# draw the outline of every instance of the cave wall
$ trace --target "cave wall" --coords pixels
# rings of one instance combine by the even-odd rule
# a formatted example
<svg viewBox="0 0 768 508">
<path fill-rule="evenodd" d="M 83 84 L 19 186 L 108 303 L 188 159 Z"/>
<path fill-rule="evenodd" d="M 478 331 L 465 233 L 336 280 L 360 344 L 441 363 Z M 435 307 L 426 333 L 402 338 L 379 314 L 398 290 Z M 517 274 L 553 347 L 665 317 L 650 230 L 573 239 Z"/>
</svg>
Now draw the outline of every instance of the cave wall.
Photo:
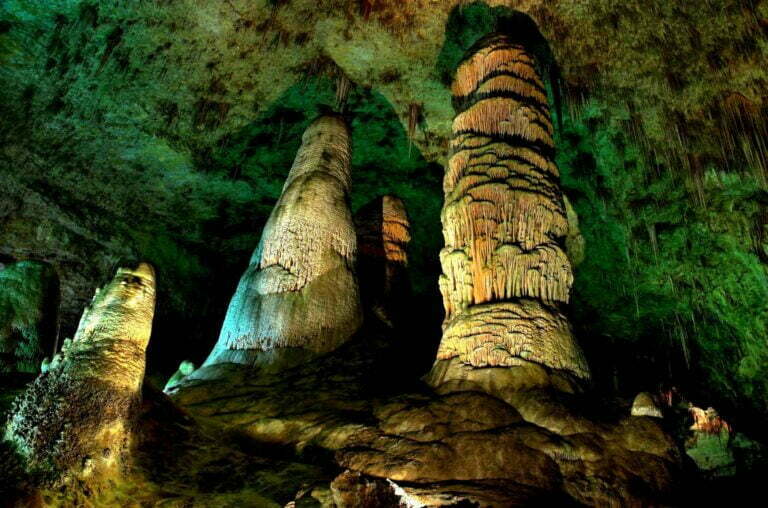
<svg viewBox="0 0 768 508">
<path fill-rule="evenodd" d="M 0 177 L 6 190 L 0 198 L 0 255 L 50 261 L 62 277 L 62 336 L 72 333 L 84 303 L 122 259 L 143 257 L 159 268 L 157 334 L 166 337 L 150 346 L 149 365 L 169 372 L 178 364 L 180 343 L 198 360 L 210 347 L 232 291 L 280 189 L 302 131 L 314 116 L 335 104 L 334 81 L 342 74 L 354 83 L 347 107 L 353 133 L 353 211 L 380 193 L 397 193 L 415 213 L 410 257 L 415 286 L 423 304 L 437 310 L 440 186 L 453 112 L 447 82 L 466 47 L 499 23 L 533 32 L 557 117 L 555 124 L 564 189 L 577 211 L 586 243 L 586 260 L 577 268 L 571 316 L 596 372 L 622 373 L 619 389 L 677 381 L 706 399 L 766 410 L 765 327 L 768 316 L 765 268 L 766 213 L 764 136 L 768 3 L 760 1 L 722 0 L 710 3 L 571 1 L 407 2 L 309 0 L 116 2 L 13 0 L 0 6 Z M 644 360 L 641 374 L 626 375 L 635 357 Z M 209 298 L 200 299 L 200 287 L 210 287 Z M 434 310 L 435 338 L 441 316 Z"/>
</svg>

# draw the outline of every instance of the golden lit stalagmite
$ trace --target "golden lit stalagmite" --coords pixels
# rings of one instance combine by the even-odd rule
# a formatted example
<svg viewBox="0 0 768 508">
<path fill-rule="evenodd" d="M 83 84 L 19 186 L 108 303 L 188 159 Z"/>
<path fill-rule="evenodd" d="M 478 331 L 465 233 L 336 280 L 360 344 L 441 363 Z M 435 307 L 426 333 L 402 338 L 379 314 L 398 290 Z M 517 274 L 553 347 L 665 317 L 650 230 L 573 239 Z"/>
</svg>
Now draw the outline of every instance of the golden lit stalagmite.
<svg viewBox="0 0 768 508">
<path fill-rule="evenodd" d="M 390 325 L 403 318 L 404 307 L 410 292 L 407 268 L 407 247 L 410 240 L 410 224 L 404 203 L 398 196 L 386 195 L 375 199 L 361 208 L 355 216 L 359 254 L 358 269 L 362 294 L 365 307 L 373 312 L 379 319 Z"/>
<path fill-rule="evenodd" d="M 350 144 L 348 126 L 339 116 L 326 115 L 313 122 L 304 133 L 301 146 L 285 183 L 282 194 L 266 224 L 259 244 L 229 306 L 219 339 L 204 365 L 227 363 L 252 364 L 273 364 L 287 355 L 329 352 L 348 340 L 361 324 L 362 316 L 358 287 L 354 269 L 357 248 L 355 231 L 349 206 L 350 172 Z"/>
<path fill-rule="evenodd" d="M 427 379 L 434 386 L 480 378 L 487 384 L 498 384 L 488 376 L 505 376 L 499 370 L 482 368 L 524 366 L 530 371 L 542 371 L 535 365 L 553 369 L 569 379 L 590 377 L 581 351 L 560 308 L 568 302 L 573 277 L 570 263 L 563 247 L 569 227 L 554 156 L 553 130 L 545 90 L 530 54 L 503 35 L 492 35 L 480 41 L 458 68 L 452 90 L 457 113 L 453 125 L 452 153 L 444 179 L 445 200 L 442 217 L 445 246 L 440 255 L 443 272 L 440 281 L 446 315 L 436 364 Z"/>
<path fill-rule="evenodd" d="M 65 341 L 61 352 L 45 367 L 43 372 L 16 401 L 6 427 L 5 438 L 13 442 L 30 469 L 42 469 L 62 475 L 72 474 L 77 477 L 85 477 L 109 470 L 118 465 L 129 440 L 133 416 L 140 399 L 145 367 L 145 353 L 151 333 L 155 304 L 155 275 L 151 265 L 143 263 L 134 268 L 120 268 L 111 282 L 96 293 L 91 304 L 84 312 L 74 339 Z"/>
</svg>

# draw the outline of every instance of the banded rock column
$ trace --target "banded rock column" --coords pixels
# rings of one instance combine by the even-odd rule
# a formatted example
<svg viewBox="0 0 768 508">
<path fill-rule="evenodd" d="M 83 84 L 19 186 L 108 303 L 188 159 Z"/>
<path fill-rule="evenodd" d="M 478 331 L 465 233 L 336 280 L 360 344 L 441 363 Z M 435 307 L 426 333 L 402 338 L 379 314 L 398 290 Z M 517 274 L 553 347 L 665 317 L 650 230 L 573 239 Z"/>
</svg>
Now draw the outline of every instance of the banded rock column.
<svg viewBox="0 0 768 508">
<path fill-rule="evenodd" d="M 229 306 L 218 341 L 203 366 L 224 363 L 275 365 L 289 355 L 330 352 L 348 340 L 361 324 L 362 314 L 357 281 L 354 272 L 357 248 L 355 231 L 349 206 L 350 172 L 350 143 L 348 127 L 339 116 L 323 116 L 310 125 L 303 135 L 302 143 L 284 186 L 282 194 L 266 224 L 259 244 Z"/>
<path fill-rule="evenodd" d="M 503 376 L 499 367 L 525 366 L 527 371 L 557 371 L 567 378 L 588 379 L 588 367 L 561 308 L 568 300 L 573 278 L 571 266 L 563 247 L 568 223 L 554 157 L 553 130 L 544 86 L 534 66 L 533 57 L 505 36 L 494 34 L 478 42 L 458 68 L 452 89 L 457 114 L 453 123 L 452 153 L 444 179 L 445 202 L 442 213 L 443 232 L 446 244 L 440 255 L 443 272 L 439 283 L 446 313 L 437 361 L 426 380 L 435 386 L 483 378 L 481 384 L 498 386 Z"/>
<path fill-rule="evenodd" d="M 111 282 L 96 293 L 90 306 L 84 311 L 74 339 L 65 341 L 62 350 L 16 401 L 5 430 L 5 439 L 12 441 L 30 469 L 51 473 L 60 480 L 71 475 L 81 478 L 111 470 L 119 464 L 120 458 L 127 447 L 133 418 L 140 400 L 145 367 L 145 353 L 150 337 L 155 305 L 155 273 L 150 265 L 143 263 L 134 268 L 120 268 Z"/>
<path fill-rule="evenodd" d="M 410 291 L 410 285 L 407 269 L 407 247 L 410 240 L 410 224 L 404 202 L 398 197 L 393 195 L 385 195 L 375 199 L 361 208 L 355 216 L 359 252 L 358 271 L 364 306 L 372 311 L 380 320 L 391 326 L 403 318 L 404 310 Z"/>
</svg>

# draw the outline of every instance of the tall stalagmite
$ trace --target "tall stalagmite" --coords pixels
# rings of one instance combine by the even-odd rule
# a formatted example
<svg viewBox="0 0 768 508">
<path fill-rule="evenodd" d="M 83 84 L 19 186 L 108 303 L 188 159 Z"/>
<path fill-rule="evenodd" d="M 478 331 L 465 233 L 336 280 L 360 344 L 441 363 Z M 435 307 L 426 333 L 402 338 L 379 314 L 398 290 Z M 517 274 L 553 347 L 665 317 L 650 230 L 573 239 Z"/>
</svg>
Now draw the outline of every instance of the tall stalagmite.
<svg viewBox="0 0 768 508">
<path fill-rule="evenodd" d="M 274 364 L 299 355 L 329 352 L 348 340 L 361 324 L 362 314 L 357 281 L 354 272 L 357 244 L 349 203 L 350 175 L 350 143 L 348 127 L 339 116 L 322 116 L 310 125 L 303 136 L 302 143 L 284 186 L 282 194 L 266 224 L 259 244 L 229 306 L 218 341 L 205 363 Z"/>
<path fill-rule="evenodd" d="M 407 247 L 410 240 L 410 224 L 404 203 L 399 197 L 392 195 L 385 195 L 375 199 L 362 207 L 355 216 L 359 253 L 358 270 L 364 307 L 390 326 L 402 320 L 410 292 L 410 284 L 407 271 Z"/>
<path fill-rule="evenodd" d="M 588 366 L 560 308 L 568 302 L 573 277 L 570 263 L 563 249 L 568 223 L 554 157 L 553 131 L 545 89 L 529 53 L 504 35 L 494 34 L 478 42 L 458 68 L 452 89 L 457 114 L 453 123 L 452 153 L 444 179 L 445 202 L 442 213 L 443 231 L 446 245 L 440 255 L 443 272 L 439 282 L 446 313 L 437 361 L 427 379 L 434 386 L 483 379 L 481 384 L 498 386 L 507 377 L 499 367 L 527 366 L 523 371 L 544 371 L 535 365 L 551 369 L 568 379 L 589 377 Z"/>
<path fill-rule="evenodd" d="M 65 341 L 62 350 L 16 401 L 5 431 L 5 438 L 14 443 L 30 469 L 53 473 L 54 480 L 58 481 L 68 476 L 85 477 L 111 470 L 120 463 L 122 453 L 128 444 L 133 415 L 140 401 L 145 367 L 145 353 L 150 337 L 155 305 L 155 275 L 151 265 L 143 263 L 134 268 L 120 268 L 111 282 L 95 294 L 91 305 L 84 312 L 74 339 Z"/>
</svg>

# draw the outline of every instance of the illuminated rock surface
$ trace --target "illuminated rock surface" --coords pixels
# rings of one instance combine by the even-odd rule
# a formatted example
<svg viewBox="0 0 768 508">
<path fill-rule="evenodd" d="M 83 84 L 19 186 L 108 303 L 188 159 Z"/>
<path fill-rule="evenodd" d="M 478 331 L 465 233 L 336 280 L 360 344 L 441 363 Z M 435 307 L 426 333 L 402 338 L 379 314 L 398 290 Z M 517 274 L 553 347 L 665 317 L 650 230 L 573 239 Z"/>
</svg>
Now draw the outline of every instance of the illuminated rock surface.
<svg viewBox="0 0 768 508">
<path fill-rule="evenodd" d="M 61 338 L 71 336 L 95 286 L 112 275 L 118 259 L 148 259 L 161 279 L 142 404 L 135 419 L 129 469 L 105 491 L 84 482 L 67 491 L 44 489 L 26 497 L 27 505 L 166 506 L 304 506 L 417 504 L 544 505 L 729 505 L 735 494 L 760 499 L 764 466 L 746 468 L 745 448 L 760 466 L 760 446 L 738 446 L 709 434 L 688 449 L 704 466 L 722 464 L 695 477 L 736 473 L 734 481 L 691 485 L 679 476 L 680 431 L 691 426 L 665 401 L 665 420 L 630 416 L 633 396 L 651 386 L 675 386 L 700 407 L 716 406 L 735 430 L 728 441 L 738 442 L 740 432 L 762 439 L 768 406 L 768 275 L 768 215 L 766 211 L 766 99 L 768 95 L 768 2 L 735 0 L 699 2 L 572 0 L 403 1 L 377 0 L 186 0 L 134 2 L 12 0 L 0 3 L 0 258 L 42 260 L 54 266 L 61 279 Z M 534 56 L 551 107 L 560 183 L 579 219 L 580 242 L 567 204 L 566 254 L 576 270 L 567 314 L 592 369 L 593 390 L 570 394 L 576 377 L 538 363 L 468 370 L 460 355 L 442 363 L 445 390 L 473 388 L 485 393 L 435 393 L 418 381 L 434 362 L 444 310 L 436 284 L 439 273 L 441 183 L 452 137 L 451 81 L 464 52 L 484 34 L 501 29 L 519 38 Z M 403 327 L 390 328 L 371 318 L 354 337 L 324 356 L 305 350 L 280 373 L 227 362 L 207 366 L 216 377 L 179 380 L 171 401 L 150 385 L 165 382 L 184 359 L 203 362 L 218 337 L 227 306 L 277 200 L 308 123 L 342 104 L 352 139 L 353 212 L 385 193 L 400 196 L 408 208 L 411 229 L 408 266 L 414 292 Z M 7 443 L 0 443 L 0 499 L 33 483 L 23 471 L 8 471 Z M 0 413 L 18 386 L 0 375 Z M 533 345 L 568 364 L 569 355 L 540 340 Z M 672 446 L 661 426 L 679 439 Z M 558 318 L 546 327 L 563 331 Z"/>
<path fill-rule="evenodd" d="M 495 382 L 487 377 L 508 376 L 502 369 L 520 367 L 531 371 L 533 363 L 581 379 L 589 379 L 589 368 L 560 308 L 568 303 L 573 276 L 564 248 L 568 222 L 554 157 L 553 131 L 544 86 L 534 66 L 533 56 L 501 34 L 480 40 L 457 70 L 452 89 L 457 112 L 453 126 L 452 155 L 448 163 L 444 181 L 445 201 L 442 218 L 446 246 L 440 253 L 443 272 L 439 282 L 446 313 L 437 361 L 427 381 L 442 390 L 481 387 L 496 394 L 510 384 L 506 379 Z M 542 377 L 521 375 L 534 382 Z"/>
<path fill-rule="evenodd" d="M 137 268 L 120 268 L 112 281 L 96 293 L 90 306 L 84 311 L 76 334 L 72 340 L 67 340 L 46 370 L 18 398 L 9 417 L 4 438 L 12 443 L 23 458 L 26 469 L 46 475 L 55 484 L 79 478 L 99 477 L 120 467 L 123 453 L 129 445 L 132 421 L 141 399 L 141 391 L 145 367 L 145 351 L 149 341 L 155 307 L 155 275 L 152 267 L 142 262 Z"/>
<path fill-rule="evenodd" d="M 675 482 L 681 479 L 678 447 L 653 419 L 608 415 L 585 398 L 538 389 L 520 390 L 511 404 L 478 392 L 460 392 L 436 396 L 415 385 L 402 384 L 403 374 L 374 358 L 383 354 L 364 345 L 352 343 L 318 360 L 277 373 L 257 372 L 235 364 L 219 372 L 220 381 L 185 380 L 173 394 L 173 400 L 201 420 L 263 443 L 299 450 L 323 449 L 335 453 L 334 463 L 350 470 L 330 485 L 335 499 L 347 499 L 345 506 L 367 506 L 362 499 L 390 499 L 394 491 L 401 501 L 408 498 L 432 507 L 461 501 L 501 507 L 516 503 L 577 502 L 590 505 L 650 503 L 673 498 Z M 371 399 L 375 385 L 390 388 Z"/>
<path fill-rule="evenodd" d="M 652 395 L 646 392 L 640 392 L 635 398 L 632 405 L 631 412 L 631 416 L 646 416 L 658 418 L 662 418 L 663 416 L 662 412 Z"/>
<path fill-rule="evenodd" d="M 0 6 L 0 118 L 4 118 L 0 150 L 0 254 L 54 263 L 62 281 L 62 336 L 71 336 L 94 285 L 111 275 L 115 260 L 131 256 L 149 260 L 162 269 L 169 298 L 156 323 L 167 339 L 157 348 L 164 379 L 179 365 L 173 352 L 185 347 L 199 364 L 209 351 L 227 304 L 275 202 L 307 122 L 337 102 L 332 84 L 340 74 L 351 83 L 346 111 L 361 119 L 351 123 L 356 155 L 354 209 L 380 195 L 393 192 L 403 198 L 412 214 L 411 271 L 415 292 L 432 295 L 436 253 L 444 242 L 436 225 L 442 198 L 436 166 L 447 161 L 453 111 L 449 84 L 464 51 L 500 23 L 532 42 L 553 107 L 562 184 L 578 214 L 588 253 L 575 281 L 572 320 L 596 377 L 619 369 L 621 377 L 683 375 L 687 367 L 670 369 L 661 354 L 682 365 L 690 352 L 691 390 L 756 411 L 744 421 L 758 421 L 768 407 L 764 330 L 768 321 L 768 286 L 763 265 L 768 249 L 764 205 L 768 5 L 765 1 L 649 2 L 507 0 L 415 2 L 333 0 L 320 10 L 315 0 L 130 2 L 106 3 L 95 0 L 48 1 L 14 0 Z M 605 337 L 612 337 L 616 347 L 610 354 L 590 354 L 605 350 Z M 213 302 L 199 297 L 203 286 Z"/>
<path fill-rule="evenodd" d="M 277 360 L 283 351 L 298 352 L 327 353 L 348 340 L 360 325 L 362 318 L 357 281 L 353 271 L 357 252 L 357 245 L 349 204 L 350 170 L 350 149 L 348 128 L 340 117 L 324 116 L 313 122 L 302 137 L 302 144 L 283 188 L 283 192 L 264 228 L 260 242 L 230 304 L 218 342 L 203 366 L 222 363 L 269 364 Z"/>
</svg>

